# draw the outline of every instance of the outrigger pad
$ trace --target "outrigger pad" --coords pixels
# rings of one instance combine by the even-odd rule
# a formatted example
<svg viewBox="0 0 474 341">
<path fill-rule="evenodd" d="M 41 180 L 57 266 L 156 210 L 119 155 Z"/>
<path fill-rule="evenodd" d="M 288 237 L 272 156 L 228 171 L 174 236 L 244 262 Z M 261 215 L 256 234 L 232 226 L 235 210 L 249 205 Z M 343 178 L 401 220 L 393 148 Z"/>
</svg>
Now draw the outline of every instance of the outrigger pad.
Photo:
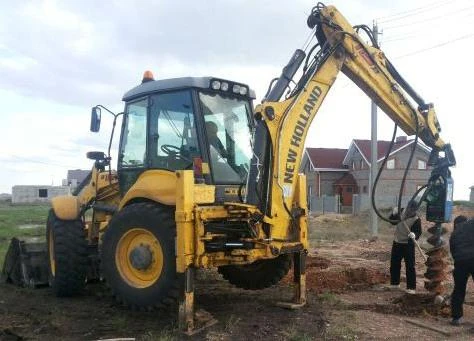
<svg viewBox="0 0 474 341">
<path fill-rule="evenodd" d="M 0 277 L 0 282 L 5 283 L 11 283 L 15 285 L 34 288 L 39 286 L 48 285 L 47 247 L 45 242 L 35 238 L 26 238 L 21 240 L 16 237 L 12 238 L 4 260 L 3 268 Z"/>
</svg>

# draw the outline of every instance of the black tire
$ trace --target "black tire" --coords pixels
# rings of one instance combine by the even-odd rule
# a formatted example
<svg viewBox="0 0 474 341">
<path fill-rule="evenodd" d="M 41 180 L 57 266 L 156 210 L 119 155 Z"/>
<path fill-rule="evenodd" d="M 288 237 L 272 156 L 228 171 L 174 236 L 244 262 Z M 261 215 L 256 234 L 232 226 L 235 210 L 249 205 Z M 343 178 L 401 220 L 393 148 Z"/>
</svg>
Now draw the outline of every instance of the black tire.
<svg viewBox="0 0 474 341">
<path fill-rule="evenodd" d="M 63 297 L 74 296 L 81 293 L 85 285 L 88 260 L 87 245 L 85 234 L 84 223 L 80 220 L 62 220 L 57 217 L 51 208 L 48 218 L 46 233 L 47 245 L 49 282 L 56 296 Z"/>
<path fill-rule="evenodd" d="M 117 300 L 133 309 L 140 310 L 150 310 L 175 304 L 179 293 L 176 269 L 175 244 L 174 239 L 176 230 L 173 209 L 157 205 L 153 203 L 136 203 L 125 207 L 113 217 L 104 235 L 101 253 L 101 261 L 103 273 L 107 283 Z M 119 268 L 126 269 L 124 265 L 116 262 L 117 250 L 124 250 L 120 243 L 131 231 L 137 228 L 151 233 L 159 244 L 162 252 L 161 269 L 155 282 L 148 284 L 144 287 L 139 287 L 130 281 Z M 153 263 L 157 261 L 153 252 Z"/>
<path fill-rule="evenodd" d="M 278 283 L 288 272 L 291 266 L 291 255 L 285 254 L 272 259 L 266 260 L 259 260 L 253 263 L 246 265 L 231 265 L 218 267 L 218 272 L 230 283 L 239 288 L 250 290 L 258 290 L 270 287 Z"/>
</svg>

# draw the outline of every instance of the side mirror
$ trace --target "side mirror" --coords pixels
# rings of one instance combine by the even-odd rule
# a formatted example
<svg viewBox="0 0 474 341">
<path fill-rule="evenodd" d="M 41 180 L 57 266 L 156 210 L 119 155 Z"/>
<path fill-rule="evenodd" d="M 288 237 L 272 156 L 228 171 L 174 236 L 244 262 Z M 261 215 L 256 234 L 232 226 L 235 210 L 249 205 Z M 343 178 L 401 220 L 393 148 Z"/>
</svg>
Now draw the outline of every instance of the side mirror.
<svg viewBox="0 0 474 341">
<path fill-rule="evenodd" d="M 91 118 L 90 131 L 95 132 L 99 132 L 100 128 L 101 116 L 101 109 L 98 107 L 93 107 L 91 113 Z"/>
<path fill-rule="evenodd" d="M 104 152 L 96 151 L 89 151 L 91 152 L 87 152 L 86 157 L 89 159 L 97 161 L 101 161 L 106 159 L 106 156 Z"/>
</svg>

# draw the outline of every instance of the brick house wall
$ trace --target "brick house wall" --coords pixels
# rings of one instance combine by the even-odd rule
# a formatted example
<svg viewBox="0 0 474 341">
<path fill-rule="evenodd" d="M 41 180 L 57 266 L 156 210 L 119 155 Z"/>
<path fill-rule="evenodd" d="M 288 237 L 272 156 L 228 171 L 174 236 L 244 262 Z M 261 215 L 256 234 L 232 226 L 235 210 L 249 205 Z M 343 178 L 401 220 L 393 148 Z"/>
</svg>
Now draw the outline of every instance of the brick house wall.
<svg viewBox="0 0 474 341">
<path fill-rule="evenodd" d="M 386 166 L 380 178 L 377 188 L 377 195 L 391 195 L 395 194 L 398 196 L 402 179 L 408 162 L 411 151 L 411 146 L 410 146 L 401 150 L 391 157 L 391 158 L 395 159 L 395 169 L 387 169 Z M 426 166 L 429 155 L 427 151 L 421 147 L 417 147 L 411 166 L 406 178 L 404 194 L 409 195 L 414 194 L 419 187 L 427 183 L 431 173 L 431 168 L 427 166 L 425 170 L 418 169 L 418 160 L 424 161 Z M 381 166 L 382 162 L 377 163 Z"/>
<path fill-rule="evenodd" d="M 348 164 L 351 173 L 356 181 L 358 185 L 359 193 L 369 193 L 369 176 L 370 172 L 369 165 L 362 155 L 359 150 L 355 150 L 353 155 Z"/>
<path fill-rule="evenodd" d="M 310 160 L 309 152 L 304 155 L 301 170 L 307 175 L 308 189 L 308 193 L 326 195 L 334 195 L 334 183 L 348 172 L 352 175 L 357 184 L 358 192 L 353 194 L 369 195 L 370 189 L 369 184 L 370 166 L 367 160 L 370 160 L 370 150 L 366 149 L 368 140 L 354 140 L 347 152 L 347 154 L 340 166 L 340 172 L 335 169 L 328 172 L 313 166 L 314 163 L 322 163 L 322 160 Z M 387 164 L 379 179 L 377 187 L 376 197 L 380 197 L 380 201 L 387 202 L 394 202 L 398 197 L 401 183 L 411 152 L 413 141 L 409 141 L 405 138 L 398 140 L 389 158 L 394 160 L 394 169 L 387 169 Z M 429 156 L 429 149 L 423 146 L 418 145 L 415 152 L 410 169 L 407 175 L 404 192 L 404 197 L 413 195 L 419 187 L 427 183 L 431 173 L 431 168 L 426 166 Z M 380 167 L 385 154 L 388 149 L 389 141 L 379 141 L 378 153 L 378 166 Z M 426 167 L 425 169 L 418 169 L 418 160 L 423 162 Z M 319 181 L 321 185 L 320 192 L 318 192 L 318 187 Z M 357 146 L 358 142 L 362 147 Z"/>
<path fill-rule="evenodd" d="M 344 168 L 339 171 L 335 170 L 321 170 L 315 171 L 311 169 L 311 166 L 308 158 L 303 157 L 302 166 L 300 172 L 306 173 L 307 181 L 307 191 L 308 195 L 313 195 L 318 196 L 319 192 L 321 195 L 335 195 L 334 190 L 334 183 L 348 172 Z"/>
</svg>

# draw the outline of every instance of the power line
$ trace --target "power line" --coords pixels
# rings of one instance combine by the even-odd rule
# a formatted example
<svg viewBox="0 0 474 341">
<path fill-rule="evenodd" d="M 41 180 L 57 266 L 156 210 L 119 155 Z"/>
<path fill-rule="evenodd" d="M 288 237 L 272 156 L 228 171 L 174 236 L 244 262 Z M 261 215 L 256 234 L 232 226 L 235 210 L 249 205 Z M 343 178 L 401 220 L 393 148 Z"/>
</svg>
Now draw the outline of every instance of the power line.
<svg viewBox="0 0 474 341">
<path fill-rule="evenodd" d="M 405 40 L 414 38 L 419 37 L 419 34 L 409 34 L 407 35 L 402 35 L 393 37 L 383 41 L 383 43 L 386 43 L 396 41 Z"/>
<path fill-rule="evenodd" d="M 432 27 L 430 26 L 428 27 L 424 27 L 417 30 L 408 31 L 401 34 L 396 35 L 392 36 L 389 35 L 387 39 L 382 41 L 385 43 L 396 41 L 406 40 L 420 37 L 428 35 L 432 35 Z M 463 17 L 469 17 L 474 16 L 474 12 L 468 14 Z M 460 24 L 457 24 L 458 28 L 459 28 Z M 447 22 L 443 22 L 444 25 Z"/>
<path fill-rule="evenodd" d="M 414 55 L 430 50 L 437 48 L 456 42 L 460 40 L 467 39 L 473 37 L 474 37 L 474 33 L 473 33 L 453 39 L 449 41 L 448 41 L 426 48 L 411 52 L 411 53 L 406 54 L 395 57 L 396 58 L 400 59 L 405 57 Z"/>
<path fill-rule="evenodd" d="M 474 6 L 470 6 L 452 12 L 443 14 L 435 17 L 432 17 L 425 19 L 407 23 L 384 27 L 384 31 L 386 29 L 392 29 L 409 26 L 431 21 L 442 18 L 451 19 L 449 16 L 474 8 Z M 472 13 L 468 13 L 467 16 L 473 15 L 472 14 Z M 467 13 L 462 13 L 465 14 Z"/>
<path fill-rule="evenodd" d="M 440 1 L 432 3 L 427 5 L 412 9 L 396 13 L 397 14 L 390 15 L 383 17 L 377 18 L 376 20 L 382 23 L 386 22 L 390 22 L 399 20 L 428 11 L 435 9 L 448 4 L 458 0 L 443 0 L 445 1 Z"/>
<path fill-rule="evenodd" d="M 416 38 L 420 40 L 420 34 L 417 34 L 413 32 L 413 34 L 403 35 L 394 37 L 383 41 L 384 44 L 390 43 L 398 41 L 402 41 L 411 40 Z M 444 37 L 437 37 L 440 38 L 446 38 Z M 457 39 L 456 37 L 455 39 Z"/>
</svg>

